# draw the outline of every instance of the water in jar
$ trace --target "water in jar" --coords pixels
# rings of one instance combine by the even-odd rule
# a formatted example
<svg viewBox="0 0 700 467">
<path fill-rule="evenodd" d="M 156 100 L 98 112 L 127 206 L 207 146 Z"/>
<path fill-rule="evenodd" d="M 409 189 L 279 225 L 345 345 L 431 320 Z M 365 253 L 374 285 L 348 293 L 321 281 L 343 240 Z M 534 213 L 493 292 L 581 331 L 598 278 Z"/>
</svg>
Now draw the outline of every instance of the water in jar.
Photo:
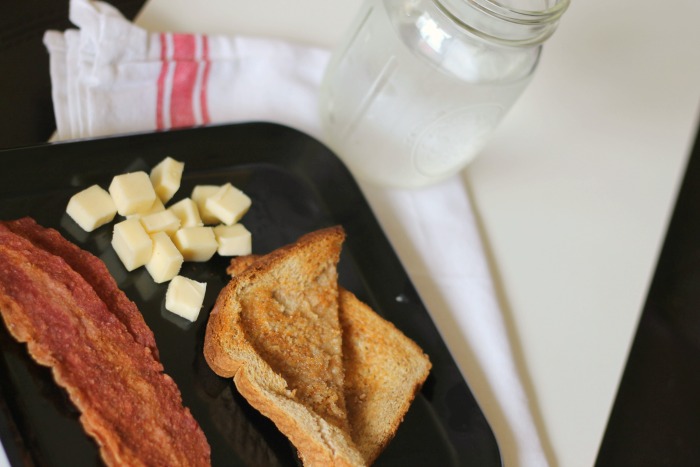
<svg viewBox="0 0 700 467">
<path fill-rule="evenodd" d="M 320 90 L 320 113 L 326 141 L 358 178 L 386 186 L 417 187 L 435 183 L 459 171 L 481 150 L 502 118 L 529 82 L 538 60 L 541 47 L 519 48 L 490 44 L 473 36 L 450 20 L 443 9 L 431 0 L 369 0 L 363 7 L 350 34 L 331 59 Z"/>
</svg>

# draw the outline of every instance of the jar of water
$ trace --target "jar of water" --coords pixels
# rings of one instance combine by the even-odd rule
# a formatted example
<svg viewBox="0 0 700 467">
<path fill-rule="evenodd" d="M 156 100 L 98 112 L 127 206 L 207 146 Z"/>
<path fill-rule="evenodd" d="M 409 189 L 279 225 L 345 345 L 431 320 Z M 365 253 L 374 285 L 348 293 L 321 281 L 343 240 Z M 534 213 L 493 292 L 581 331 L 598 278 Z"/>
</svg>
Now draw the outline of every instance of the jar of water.
<svg viewBox="0 0 700 467">
<path fill-rule="evenodd" d="M 326 143 L 335 151 L 358 178 L 385 186 L 408 187 L 425 186 L 449 177 L 464 168 L 482 148 L 498 124 L 529 83 L 537 66 L 543 44 L 555 29 L 570 0 L 366 0 L 343 42 L 338 46 L 329 63 L 320 90 L 320 112 Z"/>
</svg>

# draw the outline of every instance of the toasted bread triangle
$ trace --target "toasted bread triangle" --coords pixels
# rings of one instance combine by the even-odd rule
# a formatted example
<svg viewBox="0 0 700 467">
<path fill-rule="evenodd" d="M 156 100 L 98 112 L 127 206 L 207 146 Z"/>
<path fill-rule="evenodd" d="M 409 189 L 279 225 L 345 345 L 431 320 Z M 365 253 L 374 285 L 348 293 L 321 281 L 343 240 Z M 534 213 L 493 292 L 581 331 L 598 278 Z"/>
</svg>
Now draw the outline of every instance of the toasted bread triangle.
<svg viewBox="0 0 700 467">
<path fill-rule="evenodd" d="M 360 465 L 365 462 L 351 440 L 344 396 L 344 374 L 342 356 L 342 333 L 338 316 L 337 264 L 345 235 L 341 227 L 332 227 L 307 234 L 294 243 L 276 250 L 258 260 L 231 280 L 220 294 L 210 315 L 205 335 L 204 354 L 209 365 L 220 376 L 233 377 L 237 388 L 250 404 L 273 421 L 295 446 L 305 465 Z"/>
<path fill-rule="evenodd" d="M 349 291 L 340 288 L 339 314 L 343 335 L 343 353 L 345 377 L 345 397 L 352 439 L 368 465 L 376 459 L 396 434 L 399 426 L 428 375 L 431 368 L 430 361 L 419 346 L 391 323 L 383 318 Z"/>
<path fill-rule="evenodd" d="M 343 362 L 345 377 L 345 398 L 351 437 L 368 465 L 374 462 L 395 435 L 402 420 L 429 373 L 431 366 L 430 361 L 419 346 L 388 321 L 383 318 L 349 291 L 339 287 L 339 319 L 342 331 L 343 348 Z M 232 259 L 226 273 L 234 277 L 248 269 L 264 256 L 248 255 Z"/>
</svg>

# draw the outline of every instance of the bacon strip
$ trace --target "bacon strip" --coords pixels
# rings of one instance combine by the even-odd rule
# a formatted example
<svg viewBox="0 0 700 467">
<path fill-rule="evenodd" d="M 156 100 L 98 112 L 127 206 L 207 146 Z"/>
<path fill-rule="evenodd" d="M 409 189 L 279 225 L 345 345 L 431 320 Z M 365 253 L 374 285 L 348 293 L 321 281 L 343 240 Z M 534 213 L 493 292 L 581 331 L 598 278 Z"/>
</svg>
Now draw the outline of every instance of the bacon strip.
<svg viewBox="0 0 700 467">
<path fill-rule="evenodd" d="M 105 265 L 100 259 L 67 240 L 57 230 L 40 226 L 34 219 L 26 217 L 16 220 L 3 222 L 10 230 L 32 242 L 36 246 L 54 255 L 62 257 L 70 267 L 83 277 L 105 303 L 109 309 L 124 325 L 137 342 L 149 348 L 155 357 L 160 358 L 153 333 L 146 324 L 136 305 L 121 291 Z"/>
<path fill-rule="evenodd" d="M 66 389 L 72 401 L 81 413 L 80 419 L 86 432 L 98 442 L 103 460 L 109 465 L 161 465 L 175 466 L 210 465 L 210 448 L 201 429 L 187 408 L 183 407 L 180 393 L 174 381 L 164 373 L 162 365 L 145 345 L 136 341 L 122 322 L 110 310 L 91 285 L 61 257 L 50 253 L 0 223 L 0 312 L 10 333 L 20 342 L 26 342 L 29 353 L 38 363 L 51 367 L 56 382 Z"/>
</svg>

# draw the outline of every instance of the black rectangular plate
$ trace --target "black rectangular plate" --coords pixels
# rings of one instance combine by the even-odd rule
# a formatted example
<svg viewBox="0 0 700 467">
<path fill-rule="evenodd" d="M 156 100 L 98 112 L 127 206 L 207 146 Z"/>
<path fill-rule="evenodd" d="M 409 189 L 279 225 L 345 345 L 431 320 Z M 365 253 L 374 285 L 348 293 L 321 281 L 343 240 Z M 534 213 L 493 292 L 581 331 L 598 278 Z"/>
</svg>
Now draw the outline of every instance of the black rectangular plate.
<svg viewBox="0 0 700 467">
<path fill-rule="evenodd" d="M 339 265 L 339 282 L 417 342 L 430 357 L 434 368 L 393 440 L 375 465 L 460 465 L 501 466 L 500 454 L 493 433 L 426 310 L 352 176 L 330 150 L 309 136 L 287 127 L 265 123 L 251 123 L 44 145 L 0 152 L 0 220 L 31 216 L 44 226 L 57 228 L 65 237 L 104 260 L 120 287 L 138 306 L 155 335 L 165 370 L 178 383 L 184 402 L 201 425 L 211 445 L 213 465 L 299 465 L 293 448 L 271 422 L 252 409 L 236 391 L 231 380 L 220 378 L 209 369 L 202 356 L 203 336 L 209 311 L 226 280 L 227 258 L 216 257 L 207 263 L 186 263 L 180 274 L 208 284 L 203 310 L 194 324 L 169 313 L 163 308 L 166 284 L 155 284 L 143 268 L 127 273 L 111 249 L 111 223 L 89 234 L 82 231 L 64 212 L 69 198 L 78 191 L 95 183 L 107 189 L 113 175 L 138 170 L 149 170 L 167 155 L 186 163 L 182 184 L 173 201 L 188 196 L 195 185 L 232 183 L 252 197 L 253 205 L 241 222 L 253 233 L 253 253 L 265 253 L 316 229 L 340 223 L 348 234 Z M 4 326 L 0 326 L 1 359 L 0 400 L 0 436 L 12 465 L 66 466 L 101 465 L 97 445 L 82 431 L 77 412 L 62 389 L 55 384 L 49 370 L 32 362 L 24 347 L 11 338 Z"/>
</svg>

